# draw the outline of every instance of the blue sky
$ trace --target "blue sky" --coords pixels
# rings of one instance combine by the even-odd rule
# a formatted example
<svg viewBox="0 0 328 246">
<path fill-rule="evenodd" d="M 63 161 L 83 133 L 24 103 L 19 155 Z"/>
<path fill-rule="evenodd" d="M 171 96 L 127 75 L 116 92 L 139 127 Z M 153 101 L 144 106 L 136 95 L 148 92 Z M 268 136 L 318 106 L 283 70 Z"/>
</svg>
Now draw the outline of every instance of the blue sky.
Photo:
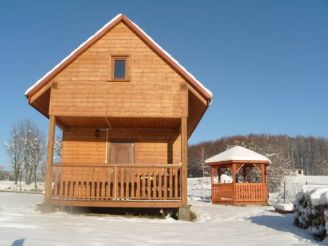
<svg viewBox="0 0 328 246">
<path fill-rule="evenodd" d="M 28 105 L 23 92 L 74 49 L 119 12 L 126 15 L 140 26 L 211 90 L 214 94 L 214 100 L 189 142 L 194 143 L 230 135 L 256 133 L 299 135 L 310 135 L 328 137 L 328 1 L 319 0 L 271 1 L 262 0 L 254 1 L 233 0 L 219 1 L 111 1 L 58 1 L 27 1 L 1 0 L 0 5 L 0 92 L 0 164 L 5 166 L 9 163 L 2 142 L 7 139 L 10 125 L 24 118 L 32 118 L 46 133 L 47 129 L 47 119 Z"/>
</svg>

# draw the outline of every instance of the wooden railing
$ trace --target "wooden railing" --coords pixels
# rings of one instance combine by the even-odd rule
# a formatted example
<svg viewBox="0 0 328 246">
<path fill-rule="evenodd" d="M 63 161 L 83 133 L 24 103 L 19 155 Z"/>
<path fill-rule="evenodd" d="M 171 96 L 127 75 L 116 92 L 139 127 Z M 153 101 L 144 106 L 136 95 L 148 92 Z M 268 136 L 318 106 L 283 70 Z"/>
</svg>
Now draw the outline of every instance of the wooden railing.
<svg viewBox="0 0 328 246">
<path fill-rule="evenodd" d="M 234 196 L 233 191 L 233 185 L 229 183 L 230 184 L 221 183 L 223 184 L 213 184 L 212 187 L 212 200 L 215 201 L 228 202 L 232 200 L 233 200 Z"/>
<path fill-rule="evenodd" d="M 262 183 L 228 183 L 220 184 L 212 184 L 212 201 L 215 202 L 229 203 L 233 202 L 237 203 L 260 202 L 266 201 L 268 193 L 266 185 Z"/>
<path fill-rule="evenodd" d="M 263 183 L 236 183 L 235 186 L 235 199 L 237 202 L 240 201 L 246 201 L 244 202 L 252 201 L 256 201 L 254 202 L 260 201 L 264 201 L 265 199 L 265 193 L 266 195 L 265 186 L 264 187 Z"/>
<path fill-rule="evenodd" d="M 181 200 L 181 165 L 172 164 L 158 165 L 147 165 L 133 164 L 123 165 L 119 164 L 115 165 L 108 164 L 104 165 L 56 164 L 52 164 L 52 182 L 51 199 L 95 200 Z"/>
</svg>

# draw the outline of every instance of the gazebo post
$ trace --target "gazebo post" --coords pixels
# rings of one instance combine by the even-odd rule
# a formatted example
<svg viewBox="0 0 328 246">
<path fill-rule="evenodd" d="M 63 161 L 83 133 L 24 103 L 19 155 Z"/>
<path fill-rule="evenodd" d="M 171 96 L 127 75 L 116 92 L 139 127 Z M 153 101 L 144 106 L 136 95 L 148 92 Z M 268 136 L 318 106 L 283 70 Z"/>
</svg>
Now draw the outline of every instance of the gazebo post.
<svg viewBox="0 0 328 246">
<path fill-rule="evenodd" d="M 213 165 L 211 165 L 211 198 L 213 203 L 214 199 L 214 191 L 213 193 L 214 187 L 213 188 L 214 181 L 214 174 L 215 166 Z"/>
<path fill-rule="evenodd" d="M 235 189 L 236 185 L 236 167 L 234 163 L 232 161 L 231 167 L 232 181 L 232 185 L 233 191 L 232 189 L 233 195 L 232 194 L 233 200 L 233 204 L 236 200 L 236 196 L 235 198 L 236 192 L 235 193 L 236 187 Z"/>
<path fill-rule="evenodd" d="M 268 182 L 267 169 L 267 165 L 265 164 L 263 164 L 263 178 L 265 182 L 264 181 L 265 196 L 265 200 L 268 201 L 268 193 L 269 195 L 268 186 Z"/>
</svg>

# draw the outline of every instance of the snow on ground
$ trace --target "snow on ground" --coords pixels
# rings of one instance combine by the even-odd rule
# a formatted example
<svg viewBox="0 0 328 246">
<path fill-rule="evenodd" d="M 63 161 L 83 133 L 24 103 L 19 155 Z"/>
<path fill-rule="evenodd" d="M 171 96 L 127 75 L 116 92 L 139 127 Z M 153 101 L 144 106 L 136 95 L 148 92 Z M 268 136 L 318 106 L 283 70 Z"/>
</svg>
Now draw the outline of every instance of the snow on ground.
<svg viewBox="0 0 328 246">
<path fill-rule="evenodd" d="M 211 178 L 209 177 L 202 177 L 200 178 L 188 178 L 188 182 L 187 186 L 188 190 L 187 194 L 189 199 L 194 200 L 204 200 L 209 201 L 211 196 Z"/>
<path fill-rule="evenodd" d="M 210 204 L 210 178 L 193 178 L 188 180 L 188 198 L 193 210 L 197 215 L 197 220 L 193 222 L 176 221 L 170 218 L 164 219 L 155 219 L 107 215 L 70 214 L 61 212 L 42 214 L 35 209 L 37 204 L 43 202 L 44 197 L 40 194 L 32 194 L 8 192 L 0 192 L 0 245 L 17 245 L 21 242 L 26 245 L 138 245 L 230 245 L 324 245 L 312 240 L 311 232 L 298 228 L 293 225 L 294 214 L 283 215 L 275 212 L 272 206 L 227 206 Z M 0 181 L 0 189 L 16 190 L 12 182 Z M 28 190 L 25 184 L 23 189 Z"/>
<path fill-rule="evenodd" d="M 16 184 L 15 185 L 14 181 L 7 181 L 0 180 L 0 191 L 14 191 L 33 192 L 43 192 L 44 188 L 44 183 L 42 182 L 37 182 L 37 190 L 35 190 L 35 186 L 34 182 L 28 185 L 23 181 L 22 182 L 20 187 L 20 183 Z M 21 187 L 21 189 L 19 188 Z"/>
<path fill-rule="evenodd" d="M 36 204 L 43 202 L 43 195 L 8 192 L 0 192 L 0 245 L 9 245 L 23 241 L 23 245 L 126 245 L 210 245 L 316 245 L 320 245 L 311 239 L 311 234 L 293 225 L 293 215 L 283 215 L 273 212 L 273 207 L 258 206 L 240 207 L 213 205 L 207 202 L 199 201 L 190 201 L 193 211 L 198 215 L 198 219 L 194 222 L 176 221 L 172 219 L 151 219 L 134 217 L 94 215 L 72 214 L 61 212 L 43 214 L 35 210 Z"/>
</svg>

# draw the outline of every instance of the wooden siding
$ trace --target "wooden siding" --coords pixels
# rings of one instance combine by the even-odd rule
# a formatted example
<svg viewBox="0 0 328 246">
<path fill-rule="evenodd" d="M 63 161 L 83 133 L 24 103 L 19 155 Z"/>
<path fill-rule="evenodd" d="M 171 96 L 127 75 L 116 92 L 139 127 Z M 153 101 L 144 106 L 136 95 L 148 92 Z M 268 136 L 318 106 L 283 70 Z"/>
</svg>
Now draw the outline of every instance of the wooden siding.
<svg viewBox="0 0 328 246">
<path fill-rule="evenodd" d="M 162 164 L 181 163 L 181 137 L 178 130 L 170 129 L 143 129 L 113 129 L 108 131 L 108 135 L 109 143 L 107 143 L 109 149 L 110 141 L 125 140 L 135 141 L 135 163 L 152 164 Z M 65 130 L 63 135 L 62 158 L 62 163 L 91 164 L 98 164 L 105 163 L 107 153 L 106 155 L 106 131 L 100 131 L 100 137 L 95 137 L 95 128 L 70 128 Z"/>
<path fill-rule="evenodd" d="M 50 115 L 71 116 L 101 116 L 124 117 L 178 117 L 187 116 L 186 86 L 180 86 L 186 84 L 186 81 L 178 74 L 138 37 L 123 23 L 120 23 L 73 62 L 52 80 L 57 85 L 51 90 L 50 109 Z M 130 82 L 118 82 L 108 81 L 111 65 L 111 55 L 128 55 L 130 63 Z"/>
</svg>

